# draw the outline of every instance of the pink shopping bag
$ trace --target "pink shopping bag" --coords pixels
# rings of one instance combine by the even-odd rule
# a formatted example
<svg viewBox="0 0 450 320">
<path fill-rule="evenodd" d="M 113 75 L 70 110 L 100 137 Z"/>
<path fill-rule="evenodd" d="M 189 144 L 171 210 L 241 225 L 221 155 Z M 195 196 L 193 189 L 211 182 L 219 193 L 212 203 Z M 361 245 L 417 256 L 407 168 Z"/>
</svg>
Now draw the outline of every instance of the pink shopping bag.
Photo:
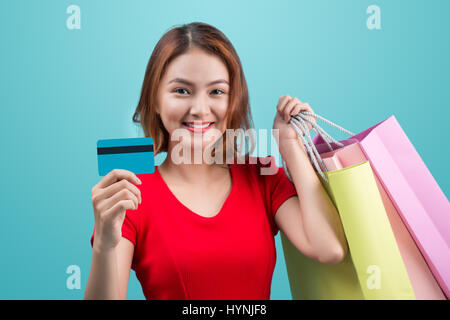
<svg viewBox="0 0 450 320">
<path fill-rule="evenodd" d="M 433 274 L 447 298 L 450 298 L 450 204 L 442 191 L 395 118 L 393 115 L 387 119 L 368 129 L 346 140 L 341 141 L 345 146 L 359 141 L 362 150 L 369 161 L 376 175 L 422 254 Z M 320 154 L 330 150 L 320 136 L 316 135 L 313 140 Z M 334 150 L 340 147 L 332 143 Z"/>
<path fill-rule="evenodd" d="M 375 176 L 376 183 L 379 191 L 393 232 L 410 280 L 416 299 L 421 300 L 445 300 L 445 297 L 437 282 L 431 272 L 415 243 L 401 219 L 391 200 L 384 189 L 378 178 Z M 362 151 L 358 141 L 337 150 L 321 154 L 323 162 L 327 170 L 336 170 L 346 168 L 368 160 Z"/>
</svg>

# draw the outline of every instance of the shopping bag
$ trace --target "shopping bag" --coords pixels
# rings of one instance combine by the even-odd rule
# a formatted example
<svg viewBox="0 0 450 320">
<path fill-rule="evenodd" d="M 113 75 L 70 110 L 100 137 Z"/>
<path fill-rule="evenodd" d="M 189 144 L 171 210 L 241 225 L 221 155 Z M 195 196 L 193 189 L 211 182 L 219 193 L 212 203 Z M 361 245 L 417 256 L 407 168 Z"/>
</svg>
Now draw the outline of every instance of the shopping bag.
<svg viewBox="0 0 450 320">
<path fill-rule="evenodd" d="M 293 299 L 414 299 L 414 293 L 388 220 L 369 162 L 365 161 L 356 165 L 344 169 L 325 172 L 328 182 L 323 184 L 339 213 L 347 240 L 350 253 L 343 262 L 337 265 L 328 265 L 322 264 L 307 257 L 297 250 L 282 233 L 282 242 Z"/>
<path fill-rule="evenodd" d="M 445 300 L 445 297 L 437 282 L 432 274 L 414 241 L 402 221 L 392 202 L 383 187 L 378 178 L 375 176 L 376 183 L 393 232 L 410 280 L 416 299 L 421 300 Z M 357 142 L 336 150 L 321 154 L 324 164 L 328 170 L 335 170 L 354 165 L 367 160 L 358 142 Z"/>
<path fill-rule="evenodd" d="M 335 265 L 328 265 L 322 264 L 305 256 L 294 247 L 282 232 L 281 234 L 282 242 L 292 295 L 294 299 L 414 299 L 415 296 L 393 233 L 369 161 L 364 161 L 336 170 L 328 170 L 311 139 L 305 121 L 305 115 L 299 114 L 298 117 L 291 118 L 291 122 L 305 145 L 306 151 L 312 163 L 318 172 L 318 177 L 337 209 L 344 229 L 349 249 L 349 253 L 342 263 Z M 333 139 L 316 124 L 311 122 L 314 129 L 328 140 L 341 144 Z M 285 172 L 290 180 L 289 170 L 285 167 Z"/>
<path fill-rule="evenodd" d="M 366 130 L 345 140 L 339 141 L 340 145 L 331 142 L 332 149 L 340 148 L 358 141 L 367 159 L 369 160 L 374 172 L 409 232 L 446 297 L 450 299 L 450 204 L 442 191 L 397 121 L 395 117 L 391 116 L 385 120 Z M 319 134 L 312 140 L 319 153 L 323 153 L 329 151 L 330 144 Z"/>
</svg>

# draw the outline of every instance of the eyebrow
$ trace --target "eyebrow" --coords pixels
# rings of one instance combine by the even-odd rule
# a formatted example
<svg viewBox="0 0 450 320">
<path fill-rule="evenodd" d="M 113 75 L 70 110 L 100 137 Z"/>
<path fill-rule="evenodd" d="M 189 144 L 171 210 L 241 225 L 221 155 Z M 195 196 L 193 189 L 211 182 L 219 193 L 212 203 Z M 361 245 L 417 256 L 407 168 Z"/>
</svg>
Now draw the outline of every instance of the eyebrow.
<svg viewBox="0 0 450 320">
<path fill-rule="evenodd" d="M 171 82 L 176 82 L 185 84 L 190 86 L 194 86 L 195 85 L 191 82 L 187 80 L 180 78 L 175 78 L 168 82 L 168 84 L 173 83 Z M 229 85 L 229 84 L 226 80 L 222 79 L 218 79 L 218 80 L 213 81 L 206 85 L 208 86 L 219 83 L 225 83 Z"/>
</svg>

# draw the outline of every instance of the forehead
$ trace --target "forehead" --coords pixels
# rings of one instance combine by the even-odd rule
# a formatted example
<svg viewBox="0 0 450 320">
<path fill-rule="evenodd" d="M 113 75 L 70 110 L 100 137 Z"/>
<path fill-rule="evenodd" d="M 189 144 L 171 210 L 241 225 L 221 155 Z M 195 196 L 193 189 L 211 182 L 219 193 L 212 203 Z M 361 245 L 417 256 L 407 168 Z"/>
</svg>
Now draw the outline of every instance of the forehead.
<svg viewBox="0 0 450 320">
<path fill-rule="evenodd" d="M 219 79 L 223 79 L 229 82 L 229 76 L 227 68 L 223 61 L 218 56 L 211 54 L 199 49 L 195 48 L 177 57 L 169 64 L 163 81 L 166 84 L 174 78 L 182 78 L 194 83 L 201 85 Z"/>
</svg>

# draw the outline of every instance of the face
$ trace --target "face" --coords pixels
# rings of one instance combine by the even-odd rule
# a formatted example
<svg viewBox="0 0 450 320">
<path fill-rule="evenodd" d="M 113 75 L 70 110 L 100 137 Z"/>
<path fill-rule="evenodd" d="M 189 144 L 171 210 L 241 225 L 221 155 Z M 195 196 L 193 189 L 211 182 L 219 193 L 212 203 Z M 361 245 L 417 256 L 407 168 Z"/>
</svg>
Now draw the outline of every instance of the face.
<svg viewBox="0 0 450 320">
<path fill-rule="evenodd" d="M 188 52 L 177 57 L 169 64 L 159 88 L 158 95 L 157 110 L 170 137 L 175 133 L 183 138 L 169 141 L 169 149 L 180 142 L 185 147 L 193 148 L 197 146 L 203 149 L 217 140 L 226 131 L 226 121 L 225 117 L 228 106 L 230 85 L 228 71 L 224 63 L 216 56 L 195 47 Z"/>
</svg>

